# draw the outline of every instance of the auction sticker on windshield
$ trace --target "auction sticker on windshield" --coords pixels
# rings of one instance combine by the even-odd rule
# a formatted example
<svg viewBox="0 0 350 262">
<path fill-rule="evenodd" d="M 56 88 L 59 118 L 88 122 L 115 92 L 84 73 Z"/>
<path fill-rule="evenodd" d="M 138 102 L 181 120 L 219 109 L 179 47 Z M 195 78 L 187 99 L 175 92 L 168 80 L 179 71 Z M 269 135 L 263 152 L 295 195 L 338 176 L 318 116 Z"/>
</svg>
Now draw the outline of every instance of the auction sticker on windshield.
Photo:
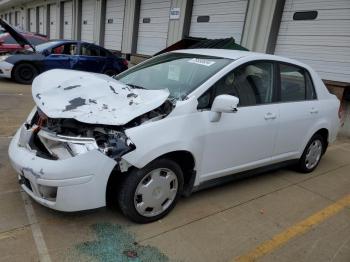
<svg viewBox="0 0 350 262">
<path fill-rule="evenodd" d="M 201 65 L 208 66 L 208 67 L 216 63 L 216 62 L 209 60 L 205 59 L 193 58 L 191 59 L 187 62 L 192 63 L 199 64 Z"/>
</svg>

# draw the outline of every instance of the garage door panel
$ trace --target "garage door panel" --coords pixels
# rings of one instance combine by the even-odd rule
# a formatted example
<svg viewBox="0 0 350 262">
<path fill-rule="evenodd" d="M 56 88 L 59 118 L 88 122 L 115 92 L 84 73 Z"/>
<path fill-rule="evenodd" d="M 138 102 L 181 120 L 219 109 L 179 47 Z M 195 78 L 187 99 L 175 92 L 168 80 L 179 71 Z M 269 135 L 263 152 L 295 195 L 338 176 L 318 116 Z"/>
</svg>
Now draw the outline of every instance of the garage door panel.
<svg viewBox="0 0 350 262">
<path fill-rule="evenodd" d="M 284 55 L 287 56 L 292 56 L 295 58 L 302 58 L 302 59 L 306 57 L 309 59 L 320 61 L 330 61 L 341 62 L 345 63 L 349 61 L 350 61 L 350 48 L 337 48 L 337 50 L 333 50 L 336 48 L 330 47 L 326 48 L 322 48 L 322 49 L 321 53 L 318 49 L 317 46 L 304 46 L 303 49 L 290 45 L 286 45 L 282 47 L 288 50 L 289 51 L 284 51 Z M 280 50 L 276 50 L 277 52 Z"/>
<path fill-rule="evenodd" d="M 334 0 L 332 2 L 324 0 L 311 0 L 304 2 L 301 0 L 287 0 L 283 14 L 275 50 L 276 54 L 296 59 L 304 62 L 314 68 L 324 79 L 348 82 L 350 81 L 350 1 Z M 314 10 L 318 12 L 317 18 L 313 20 L 293 20 L 293 16 L 296 11 L 303 11 L 306 10 Z"/>
<path fill-rule="evenodd" d="M 217 38 L 222 38 L 233 37 L 239 43 L 241 39 L 244 23 L 247 6 L 247 0 L 239 0 L 233 1 L 228 0 L 224 1 L 206 0 L 205 1 L 199 0 L 194 0 L 191 20 L 190 31 L 190 36 L 196 37 Z M 198 22 L 197 20 L 199 16 L 209 16 L 209 22 Z"/>
<path fill-rule="evenodd" d="M 344 19 L 350 19 L 350 8 L 348 8 L 346 9 L 323 10 L 317 10 L 318 14 L 317 20 L 325 20 Z M 284 13 L 281 21 L 284 22 L 289 21 L 293 21 L 293 16 L 295 12 L 293 11 L 284 12 Z"/>
<path fill-rule="evenodd" d="M 72 24 L 73 12 L 73 8 L 72 1 L 66 1 L 68 2 L 64 2 L 63 6 L 64 8 L 63 13 L 64 11 L 63 20 L 63 37 L 66 39 L 72 39 Z"/>
<path fill-rule="evenodd" d="M 210 18 L 210 23 L 227 22 L 238 22 L 243 24 L 242 17 L 242 15 L 240 14 L 226 14 L 222 15 L 211 15 Z M 197 17 L 192 17 L 191 19 L 191 23 L 196 23 L 197 21 Z"/>
<path fill-rule="evenodd" d="M 36 10 L 34 8 L 30 8 L 32 9 L 29 9 L 29 26 L 30 32 L 36 32 Z"/>
<path fill-rule="evenodd" d="M 331 47 L 347 47 L 349 42 L 350 42 L 350 36 L 332 36 L 332 41 L 329 41 L 329 36 L 322 36 L 318 35 L 314 36 L 306 35 L 308 36 L 301 36 L 279 35 L 278 39 L 279 45 L 288 45 L 293 41 L 297 46 L 302 45 L 307 45 L 314 46 L 316 42 L 317 43 L 323 43 L 328 41 L 328 46 Z"/>
<path fill-rule="evenodd" d="M 350 76 L 350 74 L 338 73 L 340 72 L 335 73 L 323 72 L 318 70 L 318 72 L 322 79 L 332 80 L 334 81 L 349 82 Z"/>
<path fill-rule="evenodd" d="M 343 34 L 349 35 L 350 33 L 349 20 L 333 20 L 332 22 L 326 21 L 319 21 L 313 23 L 309 21 L 299 21 L 296 23 L 282 23 L 280 27 L 280 34 L 285 35 L 298 35 L 302 34 L 305 35 L 345 35 Z"/>
<path fill-rule="evenodd" d="M 166 47 L 168 31 L 169 18 L 170 4 L 170 0 L 142 0 L 140 7 L 140 14 L 138 35 L 137 48 L 137 53 L 142 54 L 148 55 L 152 55 L 157 52 L 158 52 Z"/>
<path fill-rule="evenodd" d="M 337 9 L 350 8 L 350 1 L 346 0 L 341 1 L 337 0 L 334 0 L 330 2 L 329 0 L 322 1 L 316 0 L 317 1 L 312 1 L 298 0 L 300 1 L 296 1 L 290 2 L 292 1 L 286 1 L 285 7 L 284 9 L 288 11 L 289 10 L 297 10 L 301 11 L 306 10 L 315 10 L 316 5 L 318 5 L 316 9 L 318 10 Z"/>
<path fill-rule="evenodd" d="M 83 0 L 82 2 L 82 6 L 81 27 L 81 40 L 88 42 L 94 42 L 94 34 L 95 14 L 95 7 L 96 3 L 95 0 Z"/>
<path fill-rule="evenodd" d="M 213 2 L 209 4 L 203 4 L 201 1 L 197 6 L 196 4 L 196 9 L 194 9 L 192 14 L 195 15 L 200 15 L 204 12 L 211 15 L 232 14 L 238 14 L 245 13 L 246 9 L 247 2 L 245 1 L 240 1 L 236 2 L 231 2 L 221 3 Z"/>
<path fill-rule="evenodd" d="M 57 8 L 56 4 L 52 4 L 48 7 L 50 8 L 49 14 L 50 12 L 49 23 L 49 27 L 50 33 L 49 35 L 50 39 L 54 39 L 57 38 L 57 24 L 56 26 L 57 20 Z"/>
<path fill-rule="evenodd" d="M 39 33 L 44 34 L 45 32 L 44 16 L 44 7 L 40 6 L 42 7 L 39 7 Z"/>
<path fill-rule="evenodd" d="M 116 50 L 121 50 L 123 30 L 124 11 L 125 5 L 125 0 L 106 0 L 106 10 L 105 25 L 104 46 L 109 49 Z"/>
</svg>

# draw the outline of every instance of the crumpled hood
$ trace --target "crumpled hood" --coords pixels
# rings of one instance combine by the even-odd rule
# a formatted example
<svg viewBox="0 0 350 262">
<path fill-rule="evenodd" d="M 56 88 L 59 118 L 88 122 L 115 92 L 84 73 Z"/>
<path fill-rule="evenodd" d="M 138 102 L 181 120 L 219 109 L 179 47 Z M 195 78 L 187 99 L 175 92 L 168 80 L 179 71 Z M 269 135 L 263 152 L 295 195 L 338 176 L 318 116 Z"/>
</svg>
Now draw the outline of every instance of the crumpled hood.
<svg viewBox="0 0 350 262">
<path fill-rule="evenodd" d="M 70 70 L 55 69 L 43 73 L 34 79 L 32 86 L 32 95 L 37 105 L 45 114 L 51 118 L 72 118 L 78 121 L 91 124 L 118 125 L 124 125 L 133 119 L 158 107 L 166 101 L 169 95 L 168 89 L 160 90 L 154 90 L 134 89 L 106 75 Z"/>
</svg>

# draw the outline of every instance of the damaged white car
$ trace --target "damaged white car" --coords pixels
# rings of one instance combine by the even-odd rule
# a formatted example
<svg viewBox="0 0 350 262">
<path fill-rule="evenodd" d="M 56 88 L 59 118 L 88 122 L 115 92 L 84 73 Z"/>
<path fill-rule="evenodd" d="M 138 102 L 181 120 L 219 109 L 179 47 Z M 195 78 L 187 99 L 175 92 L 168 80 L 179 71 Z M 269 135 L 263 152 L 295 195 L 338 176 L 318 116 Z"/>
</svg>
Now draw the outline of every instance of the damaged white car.
<svg viewBox="0 0 350 262">
<path fill-rule="evenodd" d="M 32 91 L 36 106 L 14 137 L 9 148 L 9 155 L 14 168 L 18 173 L 21 186 L 33 199 L 45 206 L 62 211 L 75 211 L 103 207 L 109 201 L 117 200 L 124 215 L 137 222 L 151 222 L 164 216 L 173 208 L 179 197 L 229 178 L 282 164 L 295 163 L 302 172 L 310 172 L 316 168 L 329 143 L 335 140 L 339 124 L 338 112 L 339 100 L 329 93 L 319 76 L 308 66 L 293 60 L 275 56 L 242 51 L 197 49 L 177 51 L 158 56 L 136 66 L 113 78 L 104 75 L 66 70 L 52 70 L 38 76 L 33 83 Z"/>
</svg>

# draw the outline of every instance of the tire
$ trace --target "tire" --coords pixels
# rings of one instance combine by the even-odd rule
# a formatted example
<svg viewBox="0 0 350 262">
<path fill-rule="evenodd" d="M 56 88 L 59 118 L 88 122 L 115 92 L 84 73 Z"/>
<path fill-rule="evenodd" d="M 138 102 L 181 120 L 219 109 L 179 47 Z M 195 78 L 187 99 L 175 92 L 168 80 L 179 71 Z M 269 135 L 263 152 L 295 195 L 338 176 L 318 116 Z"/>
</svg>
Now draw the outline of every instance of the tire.
<svg viewBox="0 0 350 262">
<path fill-rule="evenodd" d="M 298 163 L 298 170 L 303 173 L 309 173 L 316 169 L 321 159 L 325 149 L 325 143 L 324 139 L 321 135 L 317 134 L 315 134 L 310 140 L 307 145 Z"/>
<path fill-rule="evenodd" d="M 113 69 L 108 69 L 104 71 L 104 75 L 105 74 L 109 76 L 113 76 L 119 73 L 115 70 Z"/>
<path fill-rule="evenodd" d="M 34 65 L 28 63 L 24 63 L 22 64 L 16 65 L 14 69 L 13 76 L 14 80 L 19 83 L 24 84 L 31 84 L 33 80 L 39 73 L 37 69 Z"/>
<path fill-rule="evenodd" d="M 134 169 L 129 172 L 122 183 L 119 191 L 118 200 L 119 206 L 124 215 L 133 221 L 139 223 L 147 223 L 155 221 L 167 215 L 175 206 L 182 192 L 184 183 L 182 170 L 176 162 L 168 159 L 157 159 L 141 169 Z"/>
</svg>

